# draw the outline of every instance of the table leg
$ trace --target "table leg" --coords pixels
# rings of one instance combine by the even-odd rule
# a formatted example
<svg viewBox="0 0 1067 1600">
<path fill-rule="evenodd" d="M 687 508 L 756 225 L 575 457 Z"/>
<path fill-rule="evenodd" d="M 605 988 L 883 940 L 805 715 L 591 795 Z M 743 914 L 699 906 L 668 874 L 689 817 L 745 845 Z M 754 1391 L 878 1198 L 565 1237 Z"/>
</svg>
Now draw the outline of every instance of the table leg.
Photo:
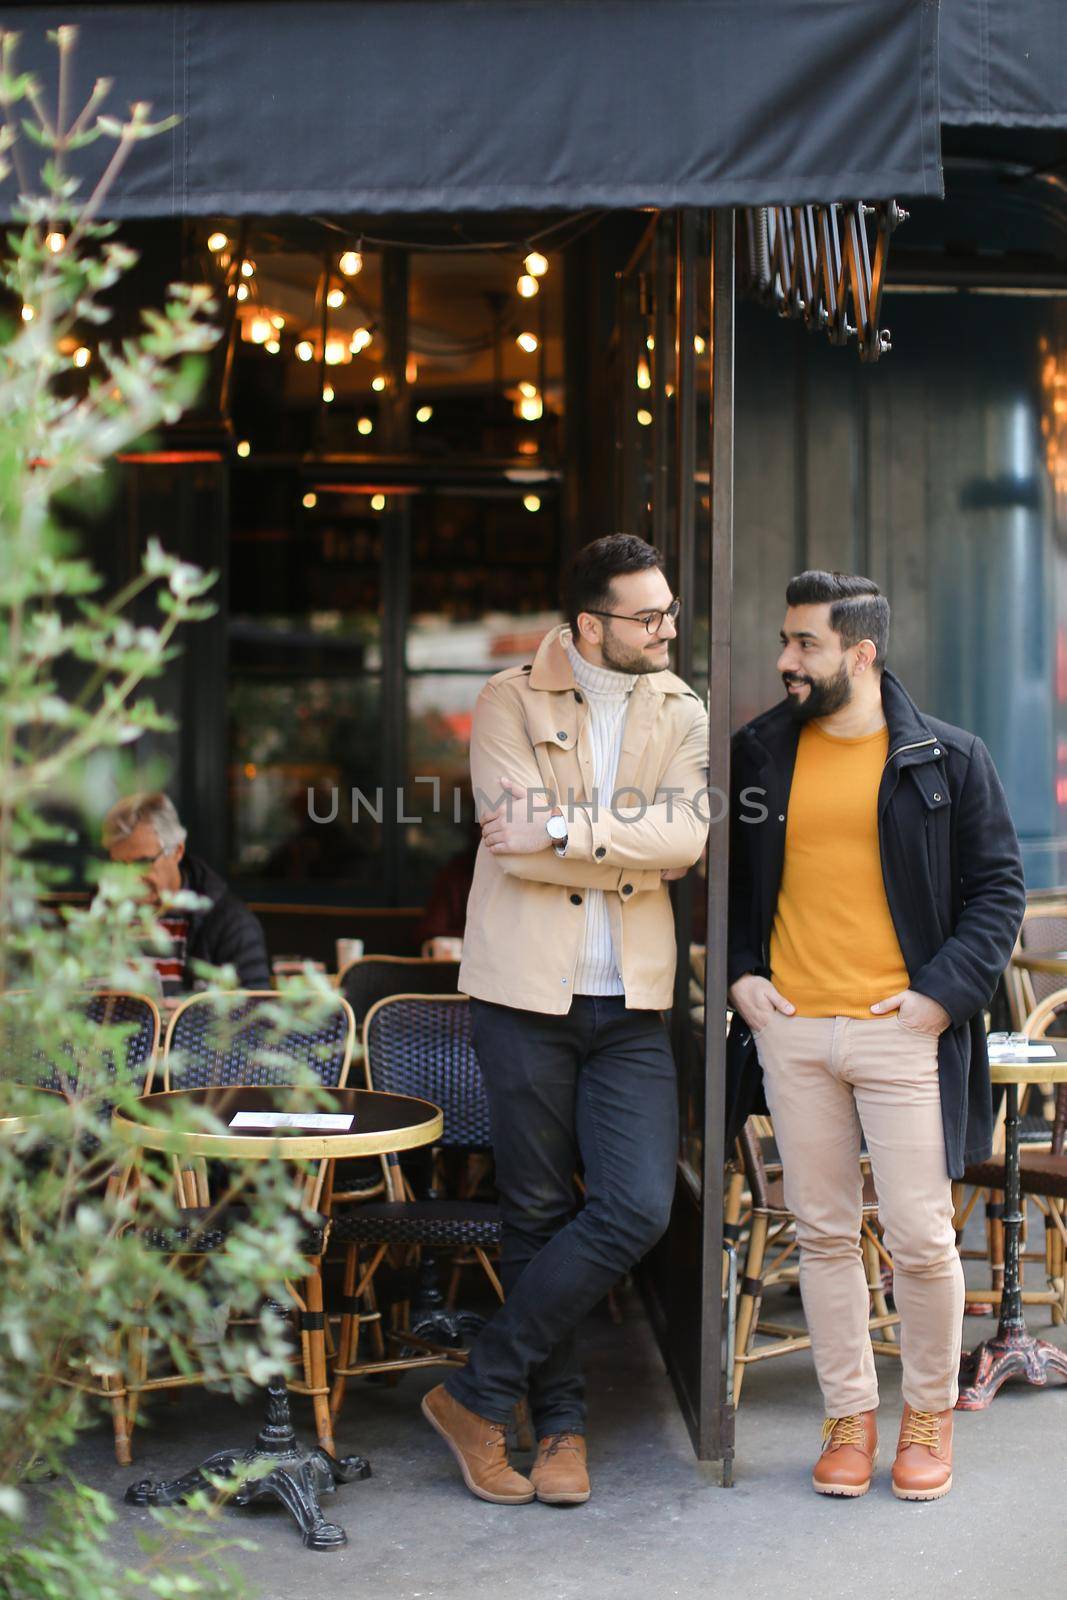
<svg viewBox="0 0 1067 1600">
<path fill-rule="evenodd" d="M 219 1494 L 218 1481 L 232 1479 L 237 1483 L 232 1491 L 223 1488 L 220 1493 L 229 1501 L 242 1508 L 256 1500 L 273 1497 L 284 1505 L 299 1526 L 305 1546 L 317 1550 L 335 1550 L 347 1544 L 347 1535 L 342 1527 L 325 1521 L 318 1496 L 334 1490 L 337 1483 L 370 1477 L 372 1468 L 362 1456 L 337 1458 L 319 1446 L 308 1449 L 297 1440 L 290 1418 L 288 1392 L 281 1376 L 268 1384 L 266 1419 L 253 1447 L 243 1450 L 221 1450 L 185 1475 L 169 1480 L 142 1480 L 126 1490 L 125 1502 L 135 1505 L 165 1506 L 182 1502 L 198 1491 Z"/>
<path fill-rule="evenodd" d="M 987 1408 L 1002 1385 L 1011 1378 L 1020 1378 L 1035 1386 L 1046 1386 L 1050 1372 L 1067 1378 L 1067 1353 L 1045 1341 L 1035 1339 L 1027 1330 L 1022 1304 L 1019 1257 L 1023 1217 L 1021 1204 L 1018 1102 L 1018 1086 L 1011 1081 L 1006 1086 L 1005 1151 L 1006 1183 L 1003 1222 L 1004 1248 L 1003 1286 L 997 1334 L 961 1358 L 958 1410 L 978 1410 Z"/>
</svg>

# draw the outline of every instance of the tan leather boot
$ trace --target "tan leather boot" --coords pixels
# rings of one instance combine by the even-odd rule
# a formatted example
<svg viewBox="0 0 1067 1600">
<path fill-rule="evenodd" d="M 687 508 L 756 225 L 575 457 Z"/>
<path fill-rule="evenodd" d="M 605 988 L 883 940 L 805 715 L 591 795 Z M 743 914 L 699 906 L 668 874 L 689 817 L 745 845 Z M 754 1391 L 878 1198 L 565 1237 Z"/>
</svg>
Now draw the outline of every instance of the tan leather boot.
<svg viewBox="0 0 1067 1600">
<path fill-rule="evenodd" d="M 586 1459 L 586 1442 L 583 1435 L 570 1433 L 561 1433 L 541 1438 L 536 1460 L 529 1474 L 538 1498 L 542 1503 L 562 1505 L 584 1503 L 589 1499 L 591 1492 Z"/>
<path fill-rule="evenodd" d="M 534 1500 L 535 1491 L 532 1483 L 510 1467 L 507 1455 L 506 1426 L 483 1418 L 464 1407 L 449 1394 L 443 1385 L 438 1385 L 423 1397 L 421 1408 L 426 1418 L 452 1451 L 467 1487 L 477 1497 L 496 1504 L 524 1504 Z"/>
<path fill-rule="evenodd" d="M 949 1410 L 933 1413 L 914 1410 L 905 1403 L 896 1456 L 892 1471 L 892 1491 L 900 1499 L 923 1501 L 939 1498 L 948 1493 L 952 1485 L 953 1411 Z"/>
<path fill-rule="evenodd" d="M 812 1482 L 817 1493 L 845 1497 L 859 1497 L 868 1492 L 878 1453 L 876 1412 L 872 1410 L 865 1413 L 825 1419 L 824 1423 L 822 1452 L 813 1472 Z"/>
</svg>

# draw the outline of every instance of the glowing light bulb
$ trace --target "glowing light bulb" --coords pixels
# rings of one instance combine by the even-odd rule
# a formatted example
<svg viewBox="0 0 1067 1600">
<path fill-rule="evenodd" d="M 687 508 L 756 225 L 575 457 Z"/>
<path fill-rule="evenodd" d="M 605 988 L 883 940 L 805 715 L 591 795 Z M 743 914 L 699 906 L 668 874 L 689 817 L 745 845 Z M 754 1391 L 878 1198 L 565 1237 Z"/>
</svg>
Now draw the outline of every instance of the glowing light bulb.
<svg viewBox="0 0 1067 1600">
<path fill-rule="evenodd" d="M 236 287 L 236 296 L 237 300 L 242 302 L 248 299 L 250 291 L 247 283 L 243 282 Z"/>
<path fill-rule="evenodd" d="M 386 495 L 379 493 L 372 496 L 370 501 L 371 509 L 377 512 L 383 511 L 386 506 Z"/>
<path fill-rule="evenodd" d="M 306 339 L 298 343 L 295 348 L 295 353 L 298 359 L 303 362 L 308 362 L 312 360 L 314 353 L 314 349 L 312 343 Z"/>
<path fill-rule="evenodd" d="M 302 504 L 305 509 L 313 509 L 317 504 L 317 495 L 312 491 L 305 493 L 302 499 Z"/>
<path fill-rule="evenodd" d="M 249 335 L 251 342 L 258 344 L 265 344 L 272 338 L 272 324 L 268 318 L 260 316 L 252 319 L 249 325 Z"/>
<path fill-rule="evenodd" d="M 531 397 L 524 397 L 521 401 L 519 407 L 519 414 L 524 421 L 537 421 L 543 416 L 543 403 L 540 395 Z"/>
<path fill-rule="evenodd" d="M 418 422 L 423 423 L 427 422 L 432 418 L 433 412 L 433 407 L 429 405 L 425 405 L 418 408 L 415 415 Z"/>
<path fill-rule="evenodd" d="M 537 495 L 532 493 L 526 495 L 523 500 L 524 508 L 531 513 L 535 513 L 541 509 L 541 498 Z"/>
<path fill-rule="evenodd" d="M 326 343 L 325 350 L 325 364 L 330 365 L 341 365 L 345 360 L 347 352 L 344 340 L 340 338 L 329 338 Z"/>
<path fill-rule="evenodd" d="M 270 354 L 275 355 L 279 353 L 281 349 L 280 342 L 275 338 L 270 338 L 264 345 L 265 350 Z"/>
<path fill-rule="evenodd" d="M 32 322 L 36 314 L 34 308 L 28 304 L 24 304 L 21 311 L 21 317 L 24 323 L 28 323 Z"/>
<path fill-rule="evenodd" d="M 248 458 L 251 453 L 251 446 L 249 440 L 240 440 L 236 446 L 236 452 L 238 456 L 243 459 Z"/>
<path fill-rule="evenodd" d="M 547 258 L 536 250 L 531 252 L 525 257 L 524 264 L 526 273 L 536 278 L 543 276 L 547 273 L 549 264 Z"/>
<path fill-rule="evenodd" d="M 405 369 L 405 380 L 408 385 L 413 385 L 417 382 L 418 376 L 418 364 L 417 359 L 413 356 L 409 355 L 406 362 Z"/>
<path fill-rule="evenodd" d="M 240 270 L 242 277 L 249 279 L 253 277 L 255 273 L 255 263 L 249 259 L 244 259 L 241 264 Z"/>
<path fill-rule="evenodd" d="M 371 386 L 374 391 L 381 392 L 385 390 L 386 386 L 386 380 L 384 375 L 378 374 L 372 380 Z"/>
<path fill-rule="evenodd" d="M 60 253 L 66 245 L 66 236 L 61 231 L 53 230 L 47 234 L 45 242 L 47 247 L 51 253 L 56 254 Z"/>
<path fill-rule="evenodd" d="M 516 288 L 520 296 L 526 299 L 531 299 L 539 293 L 539 285 L 536 277 L 529 274 L 523 274 L 517 281 Z"/>
<path fill-rule="evenodd" d="M 694 350 L 699 355 L 703 355 L 707 348 L 706 340 L 700 335 L 694 336 Z"/>
<path fill-rule="evenodd" d="M 372 434 L 374 424 L 371 418 L 364 416 L 359 418 L 356 425 L 358 433 L 364 436 Z"/>
<path fill-rule="evenodd" d="M 223 232 L 219 231 L 215 231 L 210 234 L 207 241 L 207 247 L 212 253 L 216 254 L 226 249 L 229 242 L 227 235 Z"/>
<path fill-rule="evenodd" d="M 81 369 L 86 367 L 89 363 L 91 359 L 91 352 L 87 347 L 81 346 L 76 349 L 73 353 L 72 358 L 73 365 L 77 368 Z"/>
<path fill-rule="evenodd" d="M 322 390 L 322 398 L 323 402 L 328 404 L 333 402 L 335 398 L 335 391 L 332 385 L 326 383 Z"/>
<path fill-rule="evenodd" d="M 522 380 L 518 385 L 520 395 L 524 398 L 535 398 L 538 392 L 536 385 L 526 380 Z"/>
<path fill-rule="evenodd" d="M 640 409 L 637 413 L 637 421 L 641 426 L 646 427 L 652 424 L 653 418 L 652 413 L 646 409 Z"/>
<path fill-rule="evenodd" d="M 345 276 L 354 276 L 361 272 L 363 265 L 363 258 L 360 252 L 353 250 L 348 250 L 339 257 L 339 269 Z"/>
<path fill-rule="evenodd" d="M 357 354 L 369 346 L 372 341 L 372 335 L 368 328 L 358 327 L 352 335 L 349 348 L 353 354 Z"/>
<path fill-rule="evenodd" d="M 651 386 L 651 378 L 649 366 L 647 360 L 643 359 L 638 360 L 636 381 L 639 389 L 648 390 Z"/>
<path fill-rule="evenodd" d="M 327 305 L 332 309 L 338 309 L 344 305 L 346 298 L 344 290 L 339 288 L 334 288 L 329 290 L 326 297 Z"/>
<path fill-rule="evenodd" d="M 273 328 L 279 331 L 283 330 L 285 326 L 285 319 L 283 315 L 275 314 L 269 319 Z"/>
<path fill-rule="evenodd" d="M 536 441 L 532 439 L 524 439 L 519 441 L 518 448 L 518 454 L 525 456 L 529 456 L 536 455 L 538 451 L 538 446 Z"/>
<path fill-rule="evenodd" d="M 655 349 L 655 340 L 653 335 L 649 334 L 646 338 L 645 342 L 647 350 L 651 352 Z"/>
<path fill-rule="evenodd" d="M 539 345 L 539 341 L 536 335 L 530 332 L 521 332 L 516 339 L 517 345 L 524 351 L 531 354 L 537 351 Z"/>
</svg>

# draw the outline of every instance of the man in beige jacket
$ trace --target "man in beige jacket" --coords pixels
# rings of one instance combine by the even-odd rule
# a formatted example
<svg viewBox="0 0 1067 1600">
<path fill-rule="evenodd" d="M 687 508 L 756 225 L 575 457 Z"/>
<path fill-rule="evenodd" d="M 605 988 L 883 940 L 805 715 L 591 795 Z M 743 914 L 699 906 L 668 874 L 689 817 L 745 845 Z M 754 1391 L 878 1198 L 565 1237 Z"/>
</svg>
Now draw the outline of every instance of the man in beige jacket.
<svg viewBox="0 0 1067 1600">
<path fill-rule="evenodd" d="M 588 1499 L 583 1386 L 574 1336 L 581 1319 L 664 1233 L 673 1193 L 677 1135 L 676 1073 L 661 1013 L 672 1005 L 676 950 L 667 879 L 682 876 L 702 854 L 708 830 L 707 719 L 698 695 L 667 669 L 678 609 L 655 549 L 634 536 L 616 535 L 589 544 L 575 559 L 566 588 L 567 625 L 546 635 L 531 666 L 501 672 L 487 683 L 475 708 L 471 748 L 472 779 L 482 834 L 468 908 L 460 988 L 471 997 L 473 1036 L 490 1103 L 497 1176 L 504 1222 L 502 1275 L 507 1301 L 476 1340 L 468 1363 L 424 1397 L 423 1412 L 450 1446 L 471 1492 L 494 1503 L 577 1503 Z M 504 1429 L 517 1401 L 528 1396 L 540 1450 L 528 1479 L 509 1466 Z M 585 1205 L 574 1215 L 574 1172 L 584 1168 Z"/>
</svg>

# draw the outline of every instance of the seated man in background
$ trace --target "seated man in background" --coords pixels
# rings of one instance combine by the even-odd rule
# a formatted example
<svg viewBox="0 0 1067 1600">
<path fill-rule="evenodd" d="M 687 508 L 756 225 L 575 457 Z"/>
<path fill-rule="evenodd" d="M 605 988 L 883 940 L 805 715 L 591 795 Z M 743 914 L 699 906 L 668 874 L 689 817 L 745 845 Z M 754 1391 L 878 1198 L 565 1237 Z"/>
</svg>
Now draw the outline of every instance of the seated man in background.
<svg viewBox="0 0 1067 1600">
<path fill-rule="evenodd" d="M 263 930 L 256 916 L 236 898 L 218 874 L 201 859 L 185 854 L 186 831 L 170 798 L 161 792 L 128 796 L 111 808 L 103 822 L 103 841 L 112 861 L 141 866 L 148 898 L 162 910 L 158 921 L 171 940 L 169 953 L 155 957 L 164 1001 L 179 999 L 194 988 L 193 961 L 234 966 L 241 988 L 269 989 L 270 970 Z M 163 897 L 186 889 L 211 901 L 209 908 L 193 912 L 163 908 Z"/>
</svg>

